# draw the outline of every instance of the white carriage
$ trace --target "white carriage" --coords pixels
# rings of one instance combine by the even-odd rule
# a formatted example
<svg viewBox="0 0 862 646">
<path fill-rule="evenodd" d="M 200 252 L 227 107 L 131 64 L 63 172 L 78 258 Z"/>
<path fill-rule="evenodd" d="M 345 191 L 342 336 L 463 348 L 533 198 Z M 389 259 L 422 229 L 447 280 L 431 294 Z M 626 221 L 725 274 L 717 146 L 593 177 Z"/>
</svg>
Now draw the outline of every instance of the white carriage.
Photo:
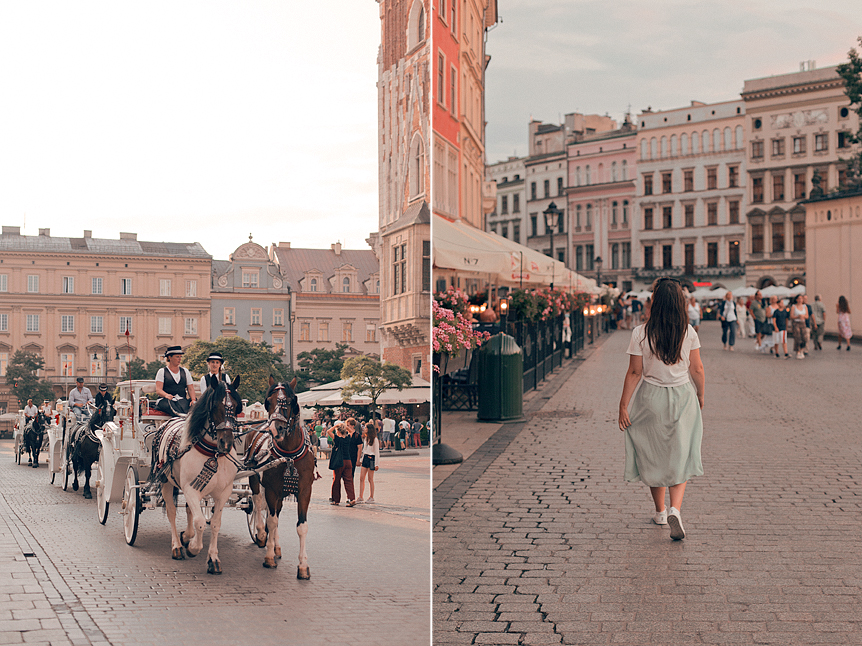
<svg viewBox="0 0 862 646">
<path fill-rule="evenodd" d="M 46 434 L 46 446 L 48 470 L 51 475 L 51 481 L 53 485 L 57 473 L 65 472 L 64 490 L 68 487 L 68 480 L 70 473 L 66 468 L 66 444 L 67 440 L 65 430 L 68 424 L 67 415 L 71 414 L 69 410 L 68 402 L 64 400 L 58 400 L 55 404 L 52 412 L 51 421 Z M 74 425 L 74 415 L 72 415 L 72 425 Z"/>
<path fill-rule="evenodd" d="M 14 424 L 13 433 L 14 459 L 16 464 L 20 464 L 22 455 L 24 450 L 23 439 L 24 428 L 26 423 L 23 409 L 17 411 L 17 418 Z"/>
</svg>

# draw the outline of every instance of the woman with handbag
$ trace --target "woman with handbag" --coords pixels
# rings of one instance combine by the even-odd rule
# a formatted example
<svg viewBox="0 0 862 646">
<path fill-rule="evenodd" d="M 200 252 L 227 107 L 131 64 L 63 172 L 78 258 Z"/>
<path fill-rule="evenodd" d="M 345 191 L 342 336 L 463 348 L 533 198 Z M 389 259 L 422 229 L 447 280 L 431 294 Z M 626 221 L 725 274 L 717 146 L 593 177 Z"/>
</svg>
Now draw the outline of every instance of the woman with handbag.
<svg viewBox="0 0 862 646">
<path fill-rule="evenodd" d="M 678 541 L 685 537 L 680 511 L 687 481 L 690 477 L 703 475 L 701 456 L 702 423 L 701 410 L 704 404 L 705 375 L 699 351 L 700 341 L 689 321 L 683 291 L 677 279 L 661 278 L 654 285 L 650 317 L 646 325 L 635 327 L 627 353 L 631 356 L 619 407 L 619 429 L 625 433 L 625 480 L 631 482 L 643 481 L 649 487 L 655 507 L 654 522 L 659 525 L 669 525 L 671 538 Z M 665 495 L 668 488 L 670 496 L 670 511 L 665 509 Z"/>
<path fill-rule="evenodd" d="M 360 494 L 357 502 L 361 503 L 365 502 L 370 503 L 374 503 L 374 472 L 379 469 L 380 451 L 380 444 L 377 434 L 376 426 L 373 422 L 369 422 L 365 426 L 362 449 L 360 480 Z M 368 499 L 364 500 L 364 493 L 366 476 L 368 480 L 370 489 L 370 494 Z"/>
<path fill-rule="evenodd" d="M 333 447 L 330 456 L 329 469 L 333 471 L 333 482 L 331 492 L 330 504 L 336 506 L 340 505 L 341 495 L 341 482 L 343 481 L 347 499 L 346 507 L 352 507 L 356 505 L 352 469 L 352 465 L 350 449 L 351 440 L 342 422 L 338 422 L 326 432 L 332 441 Z"/>
</svg>

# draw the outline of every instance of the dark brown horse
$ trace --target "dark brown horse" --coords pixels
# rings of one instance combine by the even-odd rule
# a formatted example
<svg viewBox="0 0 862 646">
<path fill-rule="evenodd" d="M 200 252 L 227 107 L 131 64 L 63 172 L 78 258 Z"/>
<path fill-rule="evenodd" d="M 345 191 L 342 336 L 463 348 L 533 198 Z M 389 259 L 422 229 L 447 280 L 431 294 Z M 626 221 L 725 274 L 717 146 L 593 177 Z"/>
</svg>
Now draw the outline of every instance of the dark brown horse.
<svg viewBox="0 0 862 646">
<path fill-rule="evenodd" d="M 269 423 L 266 428 L 250 433 L 246 445 L 251 448 L 246 455 L 261 454 L 261 447 L 269 452 L 269 458 L 286 460 L 277 466 L 264 471 L 261 475 L 250 475 L 249 481 L 253 494 L 253 525 L 256 530 L 255 544 L 267 548 L 263 566 L 269 568 L 277 568 L 277 559 L 281 558 L 278 532 L 279 516 L 286 496 L 292 494 L 296 496 L 298 512 L 297 529 L 300 545 L 297 579 L 310 579 L 310 570 L 306 553 L 307 514 L 311 496 L 316 460 L 309 439 L 299 423 L 299 407 L 295 391 L 296 379 L 288 383 L 277 382 L 270 376 L 270 386 L 265 398 L 265 407 L 269 415 Z"/>
</svg>

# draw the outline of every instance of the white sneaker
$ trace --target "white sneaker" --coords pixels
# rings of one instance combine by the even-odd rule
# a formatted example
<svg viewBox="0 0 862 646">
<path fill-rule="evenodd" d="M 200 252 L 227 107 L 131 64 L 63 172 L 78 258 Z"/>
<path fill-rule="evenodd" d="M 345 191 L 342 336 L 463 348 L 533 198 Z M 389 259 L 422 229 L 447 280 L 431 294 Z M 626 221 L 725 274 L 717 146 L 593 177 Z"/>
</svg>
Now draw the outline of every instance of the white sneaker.
<svg viewBox="0 0 862 646">
<path fill-rule="evenodd" d="M 656 512 L 653 518 L 653 522 L 658 525 L 667 525 L 667 517 L 668 513 L 667 508 L 660 512 Z"/>
<path fill-rule="evenodd" d="M 367 503 L 373 503 L 375 502 L 373 498 L 370 498 L 365 501 Z"/>
<path fill-rule="evenodd" d="M 682 524 L 680 511 L 672 506 L 667 517 L 667 522 L 670 528 L 670 535 L 673 540 L 680 540 L 684 539 L 686 535 Z"/>
<path fill-rule="evenodd" d="M 802 352 L 798 352 L 796 356 L 797 359 L 804 359 L 804 355 Z"/>
<path fill-rule="evenodd" d="M 366 501 L 362 498 L 357 498 L 356 501 L 357 504 L 361 504 L 365 502 Z"/>
</svg>

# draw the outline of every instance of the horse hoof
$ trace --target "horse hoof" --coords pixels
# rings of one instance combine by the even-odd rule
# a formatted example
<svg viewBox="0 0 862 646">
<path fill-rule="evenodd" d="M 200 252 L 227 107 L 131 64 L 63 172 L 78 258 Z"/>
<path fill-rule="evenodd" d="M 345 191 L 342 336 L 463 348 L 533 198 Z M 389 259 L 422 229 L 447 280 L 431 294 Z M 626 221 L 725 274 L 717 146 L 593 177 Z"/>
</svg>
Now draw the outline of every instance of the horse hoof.
<svg viewBox="0 0 862 646">
<path fill-rule="evenodd" d="M 193 558 L 197 555 L 191 552 L 187 546 L 186 546 L 185 550 L 189 558 Z"/>
<path fill-rule="evenodd" d="M 267 543 L 267 537 L 265 536 L 262 540 L 257 537 L 255 537 L 254 541 L 256 545 L 260 548 L 265 548 Z"/>
<path fill-rule="evenodd" d="M 207 572 L 209 574 L 221 575 L 222 571 L 219 562 L 208 559 Z"/>
<path fill-rule="evenodd" d="M 300 566 L 297 570 L 297 579 L 304 580 L 310 580 L 310 567 L 306 567 L 304 568 Z"/>
<path fill-rule="evenodd" d="M 92 499 L 92 494 L 90 491 L 86 491 L 83 493 L 83 497 L 86 499 Z"/>
<path fill-rule="evenodd" d="M 277 546 L 274 551 L 277 559 L 281 559 L 282 557 L 282 552 L 281 548 Z"/>
<path fill-rule="evenodd" d="M 275 560 L 268 557 L 266 557 L 263 563 L 263 567 L 268 568 L 277 568 L 278 564 Z"/>
<path fill-rule="evenodd" d="M 185 558 L 184 553 L 182 548 L 174 548 L 172 551 L 172 559 L 175 560 L 184 560 Z"/>
<path fill-rule="evenodd" d="M 183 546 L 187 548 L 190 542 L 190 540 L 186 540 L 184 537 L 184 531 L 180 533 L 180 540 Z"/>
<path fill-rule="evenodd" d="M 79 486 L 77 482 L 73 482 L 72 487 L 73 491 L 77 491 L 79 488 Z"/>
</svg>

